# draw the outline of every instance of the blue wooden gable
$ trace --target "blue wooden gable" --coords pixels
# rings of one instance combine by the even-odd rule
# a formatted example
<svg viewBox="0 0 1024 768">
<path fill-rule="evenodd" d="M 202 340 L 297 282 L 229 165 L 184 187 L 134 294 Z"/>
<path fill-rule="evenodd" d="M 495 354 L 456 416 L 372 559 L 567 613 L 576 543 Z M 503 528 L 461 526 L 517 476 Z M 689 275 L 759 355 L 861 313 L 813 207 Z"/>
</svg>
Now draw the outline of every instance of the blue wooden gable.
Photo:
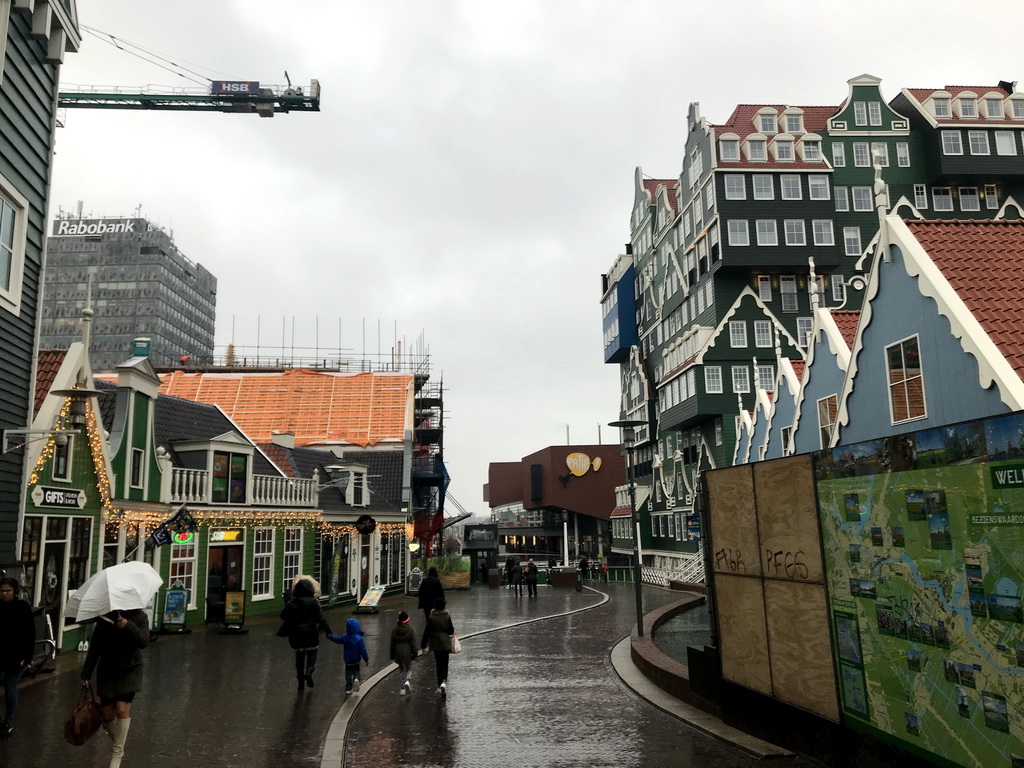
<svg viewBox="0 0 1024 768">
<path fill-rule="evenodd" d="M 828 309 L 820 309 L 816 311 L 813 341 L 804 374 L 800 393 L 797 400 L 791 453 L 804 453 L 816 451 L 828 446 L 821 446 L 818 401 L 832 395 L 840 396 L 843 390 L 849 358 L 849 350 Z"/>
<path fill-rule="evenodd" d="M 772 407 L 768 421 L 768 432 L 763 457 L 765 459 L 782 458 L 785 454 L 783 440 L 783 429 L 792 426 L 795 418 L 797 399 L 799 395 L 799 383 L 789 361 L 785 359 L 780 359 L 776 387 L 773 398 Z"/>
</svg>

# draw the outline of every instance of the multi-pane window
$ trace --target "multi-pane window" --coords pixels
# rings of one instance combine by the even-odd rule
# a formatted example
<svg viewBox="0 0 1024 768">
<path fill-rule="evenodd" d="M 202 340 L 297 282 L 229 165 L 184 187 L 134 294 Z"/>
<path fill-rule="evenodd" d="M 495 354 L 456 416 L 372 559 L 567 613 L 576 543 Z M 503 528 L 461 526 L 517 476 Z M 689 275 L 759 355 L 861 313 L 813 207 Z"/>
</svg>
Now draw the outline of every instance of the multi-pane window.
<svg viewBox="0 0 1024 768">
<path fill-rule="evenodd" d="M 813 243 L 817 246 L 830 246 L 834 245 L 834 237 L 833 222 L 830 220 L 812 220 L 813 238 Z"/>
<path fill-rule="evenodd" d="M 830 198 L 828 176 L 821 174 L 812 174 L 808 176 L 809 199 L 814 200 L 827 200 Z"/>
<path fill-rule="evenodd" d="M 274 541 L 274 529 L 270 527 L 259 527 L 254 530 L 253 535 L 254 548 L 253 553 L 253 566 L 252 593 L 254 598 L 272 596 L 273 547 Z"/>
<path fill-rule="evenodd" d="M 745 246 L 749 245 L 749 237 L 748 224 L 747 220 L 728 220 L 727 224 L 728 228 L 728 242 L 730 246 Z"/>
<path fill-rule="evenodd" d="M 189 596 L 189 606 L 194 608 L 196 604 L 196 595 L 194 582 L 196 561 L 196 546 L 194 542 L 183 544 L 172 543 L 171 548 L 170 567 L 168 584 L 173 586 L 176 582 L 180 581 L 184 589 L 188 590 Z"/>
<path fill-rule="evenodd" d="M 820 142 L 811 140 L 802 142 L 803 152 L 805 161 L 817 161 L 821 159 L 821 153 Z"/>
<path fill-rule="evenodd" d="M 53 444 L 52 467 L 52 476 L 54 480 L 69 480 L 71 475 L 71 461 L 73 441 L 73 435 L 61 435 L 62 440 L 54 440 Z"/>
<path fill-rule="evenodd" d="M 848 188 L 844 186 L 837 186 L 833 188 L 834 193 L 835 209 L 837 211 L 849 211 L 849 203 Z"/>
<path fill-rule="evenodd" d="M 795 276 L 782 276 L 780 279 L 780 290 L 783 312 L 794 312 L 798 311 L 798 303 L 796 279 Z"/>
<path fill-rule="evenodd" d="M 996 154 L 1003 156 L 1017 155 L 1014 131 L 1004 130 L 994 132 Z"/>
<path fill-rule="evenodd" d="M 20 309 L 24 264 L 24 250 L 27 201 L 20 197 L 13 187 L 9 187 L 4 179 L 0 176 L 0 305 L 11 312 Z"/>
<path fill-rule="evenodd" d="M 732 366 L 731 371 L 733 392 L 738 393 L 746 393 L 750 391 L 750 372 L 748 367 L 744 366 Z"/>
<path fill-rule="evenodd" d="M 977 187 L 960 187 L 958 191 L 960 200 L 960 207 L 962 211 L 980 211 L 980 203 L 978 191 Z"/>
<path fill-rule="evenodd" d="M 829 447 L 838 411 L 838 396 L 834 394 L 817 401 L 818 409 L 819 436 L 820 440 L 820 448 L 824 449 Z"/>
<path fill-rule="evenodd" d="M 909 167 L 911 164 L 910 159 L 909 142 L 897 142 L 896 145 L 897 163 L 899 167 Z"/>
<path fill-rule="evenodd" d="M 854 142 L 853 146 L 854 160 L 855 167 L 871 167 L 870 146 L 868 142 Z"/>
<path fill-rule="evenodd" d="M 704 188 L 705 207 L 709 212 L 713 210 L 715 201 L 714 189 L 713 184 L 709 183 Z"/>
<path fill-rule="evenodd" d="M 795 174 L 785 174 L 780 176 L 781 199 L 786 200 L 798 200 L 802 199 L 800 176 Z"/>
<path fill-rule="evenodd" d="M 721 161 L 728 162 L 735 162 L 739 160 L 739 140 L 721 140 L 719 144 L 719 155 Z"/>
<path fill-rule="evenodd" d="M 852 188 L 853 211 L 872 211 L 872 188 L 869 186 L 856 186 Z"/>
<path fill-rule="evenodd" d="M 844 254 L 850 256 L 859 256 L 862 250 L 860 228 L 858 227 L 843 227 L 844 241 Z"/>
<path fill-rule="evenodd" d="M 802 115 L 798 114 L 789 114 L 785 116 L 786 128 L 787 132 L 792 133 L 801 133 L 803 129 L 802 126 Z"/>
<path fill-rule="evenodd" d="M 839 274 L 833 274 L 831 277 L 831 289 L 833 301 L 840 303 L 845 302 L 846 296 L 846 288 L 843 275 Z"/>
<path fill-rule="evenodd" d="M 724 176 L 725 196 L 727 200 L 744 200 L 746 196 L 745 177 L 741 174 L 727 174 Z"/>
<path fill-rule="evenodd" d="M 797 319 L 797 328 L 798 344 L 803 347 L 805 347 L 809 344 L 811 333 L 813 326 L 813 318 L 809 317 L 801 317 Z"/>
<path fill-rule="evenodd" d="M 776 116 L 772 114 L 763 114 L 759 116 L 759 128 L 761 133 L 776 133 Z"/>
<path fill-rule="evenodd" d="M 767 149 L 765 140 L 750 140 L 748 143 L 748 160 L 756 162 L 763 162 L 767 160 Z"/>
<path fill-rule="evenodd" d="M 1024 119 L 1024 99 L 1017 98 L 1015 99 L 1011 99 L 1011 114 L 1014 119 Z"/>
<path fill-rule="evenodd" d="M 803 219 L 791 220 L 784 220 L 785 236 L 785 242 L 787 246 L 801 246 L 806 245 L 805 225 Z"/>
<path fill-rule="evenodd" d="M 986 203 L 986 208 L 992 210 L 997 210 L 999 207 L 999 203 L 997 186 L 993 184 L 985 185 L 984 192 Z"/>
<path fill-rule="evenodd" d="M 717 418 L 714 425 L 715 440 L 715 444 L 719 446 L 723 444 L 723 427 L 722 418 Z M 681 530 L 682 526 L 681 522 L 677 529 Z"/>
<path fill-rule="evenodd" d="M 722 374 L 720 366 L 704 366 L 705 384 L 705 393 L 712 394 L 722 393 Z"/>
<path fill-rule="evenodd" d="M 953 201 L 950 187 L 932 187 L 932 199 L 934 211 L 953 211 Z"/>
<path fill-rule="evenodd" d="M 794 148 L 793 141 L 775 141 L 775 153 L 777 161 L 785 162 L 794 161 Z"/>
<path fill-rule="evenodd" d="M 730 344 L 732 348 L 745 348 L 748 346 L 747 339 L 747 325 L 745 321 L 729 321 Z"/>
<path fill-rule="evenodd" d="M 894 424 L 925 417 L 924 389 L 918 340 L 916 335 L 885 348 L 891 415 Z"/>
<path fill-rule="evenodd" d="M 283 569 L 283 579 L 287 589 L 295 577 L 301 572 L 302 548 L 302 527 L 285 527 Z"/>
<path fill-rule="evenodd" d="M 854 108 L 855 126 L 867 126 L 868 124 L 867 106 L 866 102 L 860 101 L 854 101 Z"/>
<path fill-rule="evenodd" d="M 770 392 L 774 390 L 775 382 L 775 373 L 773 365 L 757 365 L 757 387 L 763 390 Z"/>
<path fill-rule="evenodd" d="M 758 276 L 758 294 L 760 299 L 765 302 L 772 301 L 772 290 L 770 277 L 765 275 Z"/>
<path fill-rule="evenodd" d="M 773 176 L 769 174 L 753 174 L 752 179 L 753 198 L 756 200 L 770 200 L 774 199 L 774 191 Z"/>
<path fill-rule="evenodd" d="M 933 111 L 936 117 L 943 118 L 951 118 L 950 99 L 945 97 L 937 97 L 932 99 Z"/>
<path fill-rule="evenodd" d="M 990 155 L 990 150 L 989 145 L 988 132 L 983 130 L 972 130 L 968 132 L 968 142 L 971 155 Z"/>
<path fill-rule="evenodd" d="M 846 167 L 846 162 L 845 145 L 841 143 L 837 142 L 832 144 L 832 163 L 834 167 Z"/>
<path fill-rule="evenodd" d="M 143 468 L 145 453 L 142 449 L 133 448 L 131 454 L 130 479 L 130 485 L 134 488 L 141 488 L 143 485 Z"/>
<path fill-rule="evenodd" d="M 945 155 L 962 155 L 963 153 L 961 134 L 960 131 L 941 131 L 942 150 Z"/>
<path fill-rule="evenodd" d="M 985 98 L 986 110 L 986 116 L 991 119 L 1001 119 L 1004 117 L 1002 100 L 997 98 Z"/>
<path fill-rule="evenodd" d="M 961 97 L 959 100 L 961 117 L 966 118 L 975 118 L 978 116 L 976 99 L 972 97 Z"/>
<path fill-rule="evenodd" d="M 771 329 L 771 323 L 768 321 L 754 321 L 755 345 L 759 348 L 768 348 L 773 345 Z"/>
<path fill-rule="evenodd" d="M 874 162 L 879 164 L 880 167 L 889 167 L 889 158 L 888 145 L 884 142 L 872 142 L 871 147 L 872 157 Z"/>
<path fill-rule="evenodd" d="M 247 484 L 249 460 L 248 455 L 222 452 L 213 452 L 213 468 L 211 484 L 211 500 L 215 503 L 224 503 L 243 504 L 248 502 Z"/>
<path fill-rule="evenodd" d="M 777 229 L 775 220 L 756 220 L 756 231 L 757 245 L 762 246 L 774 246 L 778 245 Z"/>
<path fill-rule="evenodd" d="M 882 121 L 881 106 L 880 102 L 871 102 L 868 104 L 869 112 L 869 122 L 871 126 L 882 126 Z"/>
<path fill-rule="evenodd" d="M 915 205 L 919 210 L 924 210 L 928 208 L 928 198 L 926 185 L 922 184 L 914 184 L 914 191 Z"/>
</svg>

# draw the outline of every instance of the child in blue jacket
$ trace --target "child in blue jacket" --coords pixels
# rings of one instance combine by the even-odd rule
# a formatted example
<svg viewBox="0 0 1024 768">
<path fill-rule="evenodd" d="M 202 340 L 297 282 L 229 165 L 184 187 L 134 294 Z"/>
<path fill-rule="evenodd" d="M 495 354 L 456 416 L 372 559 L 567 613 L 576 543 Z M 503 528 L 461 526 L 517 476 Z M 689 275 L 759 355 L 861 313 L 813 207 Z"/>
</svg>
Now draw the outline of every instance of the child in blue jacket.
<svg viewBox="0 0 1024 768">
<path fill-rule="evenodd" d="M 345 691 L 346 697 L 354 692 L 358 693 L 360 686 L 359 672 L 360 668 L 360 659 L 368 665 L 368 653 L 363 637 L 363 632 L 357 619 L 349 618 L 346 623 L 346 634 L 341 636 L 329 635 L 330 640 L 344 646 L 345 677 L 346 682 Z"/>
</svg>

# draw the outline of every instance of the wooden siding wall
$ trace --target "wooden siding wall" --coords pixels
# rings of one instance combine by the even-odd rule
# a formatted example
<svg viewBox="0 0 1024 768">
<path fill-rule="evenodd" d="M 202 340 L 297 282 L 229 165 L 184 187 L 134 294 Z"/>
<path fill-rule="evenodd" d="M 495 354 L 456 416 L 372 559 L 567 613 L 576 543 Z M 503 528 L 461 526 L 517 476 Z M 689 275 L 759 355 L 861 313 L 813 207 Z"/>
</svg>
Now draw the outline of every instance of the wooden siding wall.
<svg viewBox="0 0 1024 768">
<path fill-rule="evenodd" d="M 19 14 L 11 14 L 0 92 L 0 174 L 29 201 L 25 266 L 20 312 L 16 315 L 0 308 L 0 428 L 24 428 L 29 421 L 36 329 L 42 265 L 58 68 L 44 62 L 44 45 L 30 38 L 29 21 Z M 22 500 L 22 451 L 15 451 L 0 458 L 0 563 L 10 563 L 16 559 L 17 528 Z"/>
</svg>

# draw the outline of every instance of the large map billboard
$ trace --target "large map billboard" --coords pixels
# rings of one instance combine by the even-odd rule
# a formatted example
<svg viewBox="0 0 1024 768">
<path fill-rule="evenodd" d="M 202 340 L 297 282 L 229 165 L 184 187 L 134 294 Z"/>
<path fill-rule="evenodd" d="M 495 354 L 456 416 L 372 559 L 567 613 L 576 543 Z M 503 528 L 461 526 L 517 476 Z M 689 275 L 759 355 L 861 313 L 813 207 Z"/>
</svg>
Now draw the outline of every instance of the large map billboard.
<svg viewBox="0 0 1024 768">
<path fill-rule="evenodd" d="M 943 765 L 1024 768 L 1024 610 L 1024 414 L 1019 413 L 831 449 L 816 455 L 816 477 L 833 644 L 844 724 L 884 736 Z"/>
</svg>

